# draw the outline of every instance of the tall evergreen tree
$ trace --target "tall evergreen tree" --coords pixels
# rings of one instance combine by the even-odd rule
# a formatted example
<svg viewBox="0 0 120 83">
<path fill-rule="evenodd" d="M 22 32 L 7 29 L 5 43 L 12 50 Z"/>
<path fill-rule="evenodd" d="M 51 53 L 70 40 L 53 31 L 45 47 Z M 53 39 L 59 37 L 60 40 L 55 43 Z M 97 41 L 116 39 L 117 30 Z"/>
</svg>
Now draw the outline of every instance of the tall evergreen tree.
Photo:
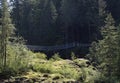
<svg viewBox="0 0 120 83">
<path fill-rule="evenodd" d="M 5 68 L 6 64 L 7 52 L 7 44 L 10 37 L 14 32 L 14 28 L 12 23 L 11 22 L 10 15 L 8 9 L 8 5 L 7 0 L 2 0 L 2 27 L 1 40 L 1 49 L 2 47 L 1 52 L 2 62 L 1 62 Z"/>
<path fill-rule="evenodd" d="M 40 44 L 43 45 L 43 44 L 45 45 L 52 44 L 56 41 L 55 38 L 56 34 L 55 36 L 56 32 L 57 27 L 56 29 L 55 24 L 58 14 L 57 16 L 57 11 L 55 6 L 52 0 L 40 0 L 38 6 L 37 4 L 37 9 L 34 10 L 38 10 L 34 13 L 36 16 L 34 18 L 35 21 L 36 19 L 35 28 L 33 26 L 34 30 L 33 35 L 34 36 L 34 40 L 37 41 L 36 44 Z M 37 37 L 44 37 L 42 40 Z M 49 43 L 47 42 L 49 39 Z"/>
<path fill-rule="evenodd" d="M 98 41 L 98 43 L 93 45 L 94 47 L 95 45 L 95 47 L 91 49 L 90 53 L 91 53 L 93 57 L 92 59 L 97 60 L 94 62 L 98 62 L 98 65 L 99 63 L 101 69 L 101 73 L 105 76 L 106 79 L 104 81 L 106 80 L 106 82 L 111 83 L 115 82 L 117 77 L 119 76 L 117 74 L 119 73 L 118 69 L 119 71 L 118 65 L 120 58 L 119 59 L 120 53 L 119 38 L 119 34 L 117 29 L 114 24 L 115 23 L 111 15 L 112 14 L 108 14 L 106 19 L 105 21 L 105 25 L 106 26 L 102 27 L 101 32 L 103 39 Z"/>
<path fill-rule="evenodd" d="M 29 27 L 30 23 L 29 21 L 31 20 L 29 14 L 30 16 L 31 8 L 31 1 L 29 0 L 15 0 L 11 1 L 12 3 L 12 11 L 11 16 L 12 14 L 13 22 L 14 22 L 16 27 L 17 27 L 17 32 L 15 32 L 19 35 L 23 36 L 23 34 L 26 39 L 28 36 L 26 36 L 26 34 L 29 35 L 30 25 Z"/>
</svg>

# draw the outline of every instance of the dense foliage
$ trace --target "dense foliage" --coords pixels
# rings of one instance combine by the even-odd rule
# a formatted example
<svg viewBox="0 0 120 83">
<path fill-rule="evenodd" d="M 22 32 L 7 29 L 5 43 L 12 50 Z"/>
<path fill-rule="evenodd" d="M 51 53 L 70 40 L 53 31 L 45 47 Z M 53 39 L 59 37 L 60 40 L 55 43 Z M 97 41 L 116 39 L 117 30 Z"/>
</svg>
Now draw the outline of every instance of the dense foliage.
<svg viewBox="0 0 120 83">
<path fill-rule="evenodd" d="M 119 28 L 115 27 L 114 23 L 115 23 L 113 18 L 112 18 L 111 14 L 108 14 L 105 21 L 105 26 L 102 27 L 101 32 L 103 38 L 102 39 L 97 41 L 98 42 L 93 42 L 92 47 L 90 49 L 90 54 L 88 55 L 89 59 L 93 62 L 94 66 L 96 63 L 96 65 L 102 73 L 101 77 L 102 77 L 101 79 L 108 83 L 113 83 L 113 82 L 117 83 L 119 79 L 120 71 L 119 73 L 120 67 L 119 69 L 120 60 L 119 62 L 120 58 L 120 44 L 119 46 L 120 41 Z"/>
<path fill-rule="evenodd" d="M 28 44 L 46 45 L 50 45 L 61 44 L 68 42 L 80 42 L 87 43 L 92 41 L 93 40 L 97 39 L 97 37 L 98 31 L 96 26 L 99 24 L 99 12 L 98 4 L 97 0 L 92 1 L 92 0 L 85 1 L 83 0 L 41 0 L 14 0 L 12 3 L 13 8 L 12 11 L 11 15 L 12 15 L 14 23 L 16 24 L 16 29 L 17 27 L 18 31 L 17 33 L 23 36 L 28 42 Z M 43 37 L 45 38 L 42 38 Z M 50 42 L 47 42 L 48 41 Z"/>
<path fill-rule="evenodd" d="M 27 40 L 27 44 L 36 45 L 46 46 L 59 45 L 67 43 L 75 42 L 76 43 L 88 43 L 88 44 L 95 40 L 100 39 L 101 37 L 100 31 L 100 27 L 104 25 L 104 18 L 106 17 L 105 13 L 105 9 L 107 12 L 111 12 L 111 13 L 115 19 L 115 25 L 119 24 L 119 2 L 117 2 L 113 0 L 103 0 L 86 0 L 88 1 L 82 0 L 11 0 L 11 5 L 13 9 L 11 10 L 11 14 L 13 21 L 14 24 L 17 29 L 16 33 L 19 35 L 23 36 L 24 39 Z M 80 54 L 84 54 L 86 53 L 88 49 L 79 49 L 83 51 L 86 50 L 85 52 L 79 52 L 74 51 L 75 53 Z M 65 55 L 65 52 L 63 52 L 61 53 Z M 60 50 L 57 51 L 60 52 Z M 69 54 L 71 53 L 69 52 L 68 52 Z"/>
<path fill-rule="evenodd" d="M 103 10 L 104 8 L 108 11 L 112 13 L 112 14 L 115 19 L 117 25 L 119 22 L 119 2 L 112 0 L 107 0 L 106 4 L 104 0 L 86 0 L 88 1 L 80 0 L 11 0 L 12 2 L 12 6 L 13 8 L 11 13 L 12 17 L 17 29 L 18 29 L 17 33 L 21 35 L 27 40 L 28 44 L 47 45 L 52 45 L 64 43 L 69 42 L 79 42 L 88 43 L 99 38 L 99 31 L 98 26 L 104 25 L 103 24 L 101 21 L 103 16 L 101 18 L 101 15 L 104 15 L 104 11 Z M 49 43 L 47 42 L 49 39 Z M 45 36 L 44 37 L 44 38 L 41 37 Z M 106 6 L 107 4 L 107 8 Z"/>
<path fill-rule="evenodd" d="M 86 0 L 88 1 L 82 0 L 10 0 L 9 4 L 6 0 L 0 0 L 0 83 L 2 78 L 3 79 L 9 78 L 9 80 L 4 80 L 10 82 L 26 82 L 30 83 L 39 82 L 44 82 L 48 83 L 55 82 L 70 82 L 77 83 L 75 82 L 90 83 L 120 83 L 120 28 L 119 24 L 120 20 L 119 15 L 119 1 L 107 0 Z M 32 45 L 53 46 L 57 46 L 62 44 L 66 44 L 66 47 L 70 45 L 77 46 L 79 47 L 73 48 L 69 49 L 70 53 L 69 54 L 67 49 L 58 51 L 53 51 L 52 54 L 55 53 L 52 57 L 49 57 L 45 54 L 40 52 L 36 53 L 32 52 L 24 45 L 27 43 Z M 80 43 L 87 43 L 88 47 L 90 47 L 89 50 L 88 56 L 82 55 L 76 55 L 76 53 L 80 54 L 80 52 L 84 53 L 84 54 L 88 52 L 85 48 L 79 48 Z M 62 59 L 59 52 L 67 55 L 63 57 L 68 59 Z M 25 44 L 24 37 L 27 41 Z M 18 36 L 24 36 L 23 37 Z M 15 29 L 16 26 L 16 31 Z"/>
</svg>

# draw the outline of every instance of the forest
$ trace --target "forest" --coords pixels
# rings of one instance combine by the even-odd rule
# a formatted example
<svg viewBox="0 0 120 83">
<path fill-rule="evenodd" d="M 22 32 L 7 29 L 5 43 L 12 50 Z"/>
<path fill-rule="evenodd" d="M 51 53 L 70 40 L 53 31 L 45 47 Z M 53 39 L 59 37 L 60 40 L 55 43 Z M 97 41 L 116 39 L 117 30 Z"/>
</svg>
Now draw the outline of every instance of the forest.
<svg viewBox="0 0 120 83">
<path fill-rule="evenodd" d="M 120 5 L 120 1 L 112 0 L 0 0 L 0 83 L 120 83 Z"/>
</svg>

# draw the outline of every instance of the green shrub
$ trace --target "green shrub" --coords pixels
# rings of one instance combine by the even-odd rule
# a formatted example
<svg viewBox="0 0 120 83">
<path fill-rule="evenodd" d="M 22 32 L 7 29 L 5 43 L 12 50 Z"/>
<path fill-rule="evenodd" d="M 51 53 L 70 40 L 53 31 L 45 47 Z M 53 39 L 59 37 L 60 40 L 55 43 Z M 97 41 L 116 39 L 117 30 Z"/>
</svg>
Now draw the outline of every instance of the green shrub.
<svg viewBox="0 0 120 83">
<path fill-rule="evenodd" d="M 36 63 L 38 64 L 34 64 L 33 67 L 33 71 L 44 73 L 54 73 L 55 71 L 53 67 L 50 63 L 46 63 L 40 64 Z"/>
<path fill-rule="evenodd" d="M 50 60 L 55 61 L 63 60 L 60 58 L 60 57 L 59 53 L 55 53 Z"/>
<path fill-rule="evenodd" d="M 77 58 L 74 52 L 71 52 L 71 59 L 73 60 L 77 59 Z"/>
<path fill-rule="evenodd" d="M 23 44 L 15 43 L 17 44 L 11 45 L 13 44 L 8 44 L 7 47 L 7 53 L 6 66 L 4 69 L 1 64 L 1 68 L 0 71 L 1 69 L 0 73 L 4 75 L 4 78 L 6 76 L 7 77 L 15 75 L 26 72 L 28 69 L 29 68 L 28 65 L 30 61 L 31 58 L 32 60 L 32 55 L 33 53 L 26 48 Z"/>
<path fill-rule="evenodd" d="M 7 57 L 6 64 L 7 62 L 6 67 L 4 70 L 3 67 L 0 62 L 0 73 L 5 76 L 7 77 L 19 74 L 21 74 L 29 70 L 30 68 L 34 70 L 35 71 L 37 71 L 43 73 L 53 73 L 54 71 L 54 69 L 53 69 L 51 64 L 50 63 L 46 63 L 46 59 L 47 56 L 45 54 L 41 53 L 34 53 L 26 48 L 26 47 L 21 40 L 19 41 L 20 40 L 15 40 L 13 45 L 10 41 L 9 44 L 7 46 Z M 41 64 L 43 63 L 40 64 L 39 59 L 44 59 L 45 61 L 45 63 Z M 59 59 L 56 57 L 54 57 L 54 59 Z M 37 63 L 34 61 L 38 60 Z M 5 72 L 9 72 L 10 73 L 5 73 Z M 33 63 L 35 62 L 35 64 L 32 64 Z M 32 67 L 30 66 L 32 65 Z M 2 63 L 2 60 L 1 61 Z"/>
<path fill-rule="evenodd" d="M 62 67 L 62 68 L 58 70 L 58 74 L 59 73 L 65 77 L 65 78 L 78 80 L 80 78 L 80 74 L 75 68 L 71 68 L 66 66 L 64 67 Z"/>
<path fill-rule="evenodd" d="M 40 59 L 46 59 L 48 57 L 43 53 L 41 53 L 37 52 L 39 53 L 34 53 L 37 58 Z"/>
<path fill-rule="evenodd" d="M 91 64 L 89 60 L 81 58 L 77 59 L 75 59 L 74 62 L 78 65 L 82 67 L 85 67 Z M 87 64 L 88 63 L 90 64 Z"/>
</svg>

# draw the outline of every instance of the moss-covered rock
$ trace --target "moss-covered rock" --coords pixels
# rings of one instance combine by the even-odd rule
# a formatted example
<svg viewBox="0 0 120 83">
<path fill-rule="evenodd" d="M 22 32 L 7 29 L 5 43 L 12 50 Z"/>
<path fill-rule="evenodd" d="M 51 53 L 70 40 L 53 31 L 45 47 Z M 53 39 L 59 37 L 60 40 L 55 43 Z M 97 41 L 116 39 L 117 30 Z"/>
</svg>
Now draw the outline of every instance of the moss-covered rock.
<svg viewBox="0 0 120 83">
<path fill-rule="evenodd" d="M 24 75 L 23 75 L 9 79 L 9 82 L 14 83 L 17 81 L 20 81 L 24 83 L 93 83 L 97 80 L 99 79 L 100 74 L 98 70 L 93 66 L 91 64 L 89 61 L 90 60 L 82 59 L 68 60 L 69 59 L 64 60 L 62 59 L 58 61 L 57 60 L 51 61 L 52 60 L 48 60 L 42 59 L 44 60 L 39 61 L 39 59 L 34 58 L 32 63 L 33 63 L 35 64 L 31 64 L 33 68 L 28 72 L 24 73 Z"/>
</svg>

